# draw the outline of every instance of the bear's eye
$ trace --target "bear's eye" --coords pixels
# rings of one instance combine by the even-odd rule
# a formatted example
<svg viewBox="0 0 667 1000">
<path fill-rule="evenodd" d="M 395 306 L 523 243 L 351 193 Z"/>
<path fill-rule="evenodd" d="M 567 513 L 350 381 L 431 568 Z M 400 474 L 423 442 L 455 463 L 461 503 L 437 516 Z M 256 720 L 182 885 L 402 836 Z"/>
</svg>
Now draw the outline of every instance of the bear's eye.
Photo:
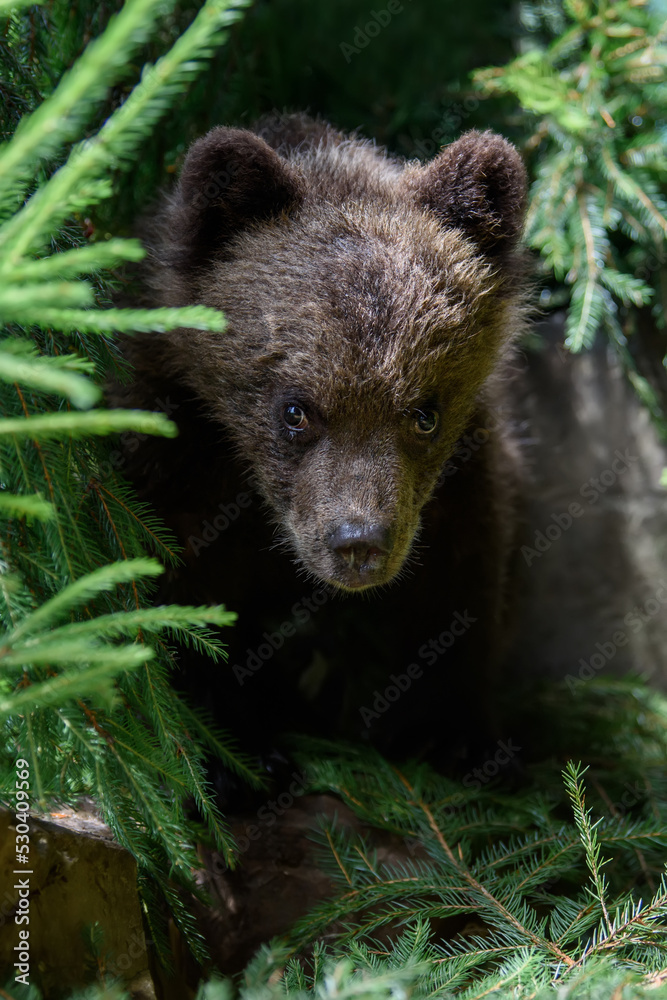
<svg viewBox="0 0 667 1000">
<path fill-rule="evenodd" d="M 415 433 L 421 436 L 433 434 L 437 429 L 439 421 L 439 415 L 437 411 L 432 409 L 424 410 L 416 409 L 413 414 Z"/>
<path fill-rule="evenodd" d="M 296 404 L 286 404 L 283 409 L 283 420 L 287 428 L 291 431 L 304 431 L 308 426 L 309 421 L 302 407 Z"/>
</svg>

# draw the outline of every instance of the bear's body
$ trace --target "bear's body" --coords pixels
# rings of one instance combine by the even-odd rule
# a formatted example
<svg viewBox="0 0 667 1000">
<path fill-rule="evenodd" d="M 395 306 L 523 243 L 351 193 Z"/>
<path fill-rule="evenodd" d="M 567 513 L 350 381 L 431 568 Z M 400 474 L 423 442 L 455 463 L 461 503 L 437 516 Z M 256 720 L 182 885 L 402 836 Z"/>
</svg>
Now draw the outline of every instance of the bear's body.
<svg viewBox="0 0 667 1000">
<path fill-rule="evenodd" d="M 154 504 L 185 546 L 185 566 L 170 575 L 163 597 L 188 603 L 223 601 L 240 619 L 226 635 L 230 650 L 228 666 L 196 665 L 193 688 L 246 743 L 290 726 L 351 735 L 369 734 L 386 748 L 411 751 L 465 744 L 502 654 L 519 464 L 502 389 L 510 345 L 521 327 L 525 299 L 518 246 L 525 198 L 525 174 L 512 146 L 491 133 L 469 133 L 427 165 L 392 160 L 364 141 L 345 138 L 324 124 L 296 116 L 267 122 L 255 132 L 216 128 L 190 149 L 176 194 L 166 203 L 150 237 L 149 302 L 160 306 L 201 303 L 224 310 L 228 325 L 224 334 L 186 330 L 128 338 L 123 348 L 137 370 L 134 384 L 115 391 L 116 404 L 166 410 L 181 430 L 177 440 L 126 440 L 130 474 L 143 498 Z"/>
</svg>

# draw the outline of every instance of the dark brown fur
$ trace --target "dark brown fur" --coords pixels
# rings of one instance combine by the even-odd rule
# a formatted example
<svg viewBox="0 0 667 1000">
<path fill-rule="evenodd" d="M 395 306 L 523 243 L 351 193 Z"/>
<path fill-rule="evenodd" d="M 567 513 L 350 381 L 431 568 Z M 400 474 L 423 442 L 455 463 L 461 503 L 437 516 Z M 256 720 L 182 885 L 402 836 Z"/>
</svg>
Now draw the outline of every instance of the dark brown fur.
<svg viewBox="0 0 667 1000">
<path fill-rule="evenodd" d="M 518 244 L 525 199 L 525 172 L 515 149 L 494 133 L 468 133 L 425 166 L 391 159 L 365 141 L 346 138 L 324 124 L 297 117 L 261 124 L 257 132 L 217 128 L 191 147 L 177 188 L 154 227 L 148 282 L 153 302 L 162 305 L 201 303 L 224 310 L 229 325 L 222 335 L 185 330 L 128 338 L 124 349 L 137 370 L 134 386 L 116 393 L 116 402 L 155 409 L 169 397 L 182 435 L 174 442 L 147 442 L 132 455 L 132 474 L 142 494 L 158 507 L 186 547 L 186 567 L 172 583 L 169 595 L 185 600 L 222 600 L 242 613 L 229 660 L 238 667 L 256 647 L 268 623 L 287 621 L 280 609 L 321 583 L 336 594 L 361 590 L 367 599 L 330 600 L 316 618 L 261 671 L 274 678 L 305 671 L 311 690 L 338 690 L 335 715 L 347 718 L 346 731 L 358 730 L 360 702 L 350 704 L 339 676 L 367 671 L 369 699 L 383 678 L 415 661 L 427 672 L 381 729 L 426 728 L 438 717 L 445 728 L 466 728 L 459 708 L 498 659 L 511 545 L 517 461 L 505 409 L 494 434 L 464 462 L 454 456 L 461 438 L 503 407 L 501 384 L 510 343 L 521 328 L 525 301 Z M 435 670 L 427 670 L 419 649 L 445 629 L 456 610 L 477 620 Z M 245 489 L 260 497 L 205 549 L 195 544 L 207 519 Z M 289 405 L 304 413 L 308 426 L 293 432 L 284 423 Z M 435 432 L 423 432 L 421 413 L 439 422 Z M 439 742 L 444 734 L 430 732 L 426 741 Z"/>
</svg>

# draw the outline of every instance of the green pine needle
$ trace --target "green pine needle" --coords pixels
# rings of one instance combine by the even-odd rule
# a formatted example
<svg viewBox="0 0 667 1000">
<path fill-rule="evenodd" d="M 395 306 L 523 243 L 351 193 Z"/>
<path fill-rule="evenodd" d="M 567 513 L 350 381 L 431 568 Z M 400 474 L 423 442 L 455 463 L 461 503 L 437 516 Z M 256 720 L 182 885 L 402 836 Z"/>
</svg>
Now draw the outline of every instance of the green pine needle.
<svg viewBox="0 0 667 1000">
<path fill-rule="evenodd" d="M 147 552 L 173 567 L 180 557 L 171 533 L 119 477 L 127 460 L 122 434 L 174 436 L 176 428 L 163 413 L 96 409 L 105 380 L 127 375 L 111 337 L 115 334 L 179 329 L 224 331 L 224 318 L 219 311 L 198 306 L 174 309 L 115 309 L 104 269 L 143 258 L 145 251 L 135 239 L 84 244 L 77 215 L 113 193 L 116 170 L 128 168 L 149 131 L 213 54 L 242 5 L 216 0 L 203 4 L 183 38 L 152 67 L 104 124 L 88 126 L 112 83 L 123 83 L 137 52 L 172 5 L 166 0 L 129 0 L 44 102 L 24 117 L 12 139 L 0 148 L 0 321 L 6 327 L 0 343 L 0 513 L 4 523 L 0 545 L 0 705 L 4 737 L 0 790 L 9 796 L 17 747 L 30 760 L 33 788 L 40 803 L 94 793 L 116 839 L 136 857 L 145 898 L 164 900 L 199 958 L 206 953 L 181 890 L 197 891 L 191 875 L 198 862 L 194 846 L 197 828 L 185 815 L 185 799 L 193 796 L 222 855 L 233 864 L 234 844 L 206 779 L 206 753 L 215 753 L 252 784 L 259 783 L 252 764 L 236 751 L 229 738 L 200 720 L 170 685 L 171 645 L 177 642 L 219 662 L 225 655 L 219 631 L 236 617 L 223 609 L 151 605 L 154 581 L 163 568 Z M 155 940 L 165 939 L 152 913 Z M 39 89 L 28 91 L 33 104 Z"/>
<path fill-rule="evenodd" d="M 25 518 L 29 523 L 34 519 L 43 521 L 52 519 L 57 515 L 54 506 L 39 495 L 15 495 L 0 490 L 0 518 Z"/>
<path fill-rule="evenodd" d="M 97 410 L 87 413 L 61 412 L 23 418 L 7 419 L 0 421 L 0 437 L 29 438 L 43 440 L 66 437 L 78 439 L 96 435 L 106 435 L 128 431 L 134 431 L 144 434 L 155 434 L 167 437 L 174 437 L 177 432 L 175 425 L 160 413 L 130 410 Z"/>
<path fill-rule="evenodd" d="M 9 383 L 18 383 L 48 392 L 56 393 L 67 398 L 78 408 L 89 408 L 100 400 L 102 393 L 98 386 L 78 372 L 94 373 L 94 367 L 89 362 L 74 355 L 68 355 L 55 358 L 51 357 L 38 356 L 36 349 L 27 341 L 8 339 L 0 343 L 0 379 Z"/>
</svg>

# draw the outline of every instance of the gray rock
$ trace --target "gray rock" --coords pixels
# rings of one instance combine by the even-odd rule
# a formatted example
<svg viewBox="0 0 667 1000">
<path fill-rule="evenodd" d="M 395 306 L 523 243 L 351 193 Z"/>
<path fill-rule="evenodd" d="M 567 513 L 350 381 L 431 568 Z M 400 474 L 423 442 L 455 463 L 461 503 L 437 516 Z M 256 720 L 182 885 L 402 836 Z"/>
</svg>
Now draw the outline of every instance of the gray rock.
<svg viewBox="0 0 667 1000">
<path fill-rule="evenodd" d="M 646 675 L 655 685 L 667 690 L 667 492 L 659 482 L 667 457 L 647 409 L 641 405 L 614 352 L 602 336 L 591 350 L 575 356 L 563 348 L 564 314 L 555 314 L 537 327 L 541 345 L 524 353 L 517 406 L 529 469 L 525 543 L 519 556 L 520 608 L 511 661 L 523 675 L 533 671 L 583 680 L 609 672 L 609 676 L 635 671 Z"/>
</svg>

